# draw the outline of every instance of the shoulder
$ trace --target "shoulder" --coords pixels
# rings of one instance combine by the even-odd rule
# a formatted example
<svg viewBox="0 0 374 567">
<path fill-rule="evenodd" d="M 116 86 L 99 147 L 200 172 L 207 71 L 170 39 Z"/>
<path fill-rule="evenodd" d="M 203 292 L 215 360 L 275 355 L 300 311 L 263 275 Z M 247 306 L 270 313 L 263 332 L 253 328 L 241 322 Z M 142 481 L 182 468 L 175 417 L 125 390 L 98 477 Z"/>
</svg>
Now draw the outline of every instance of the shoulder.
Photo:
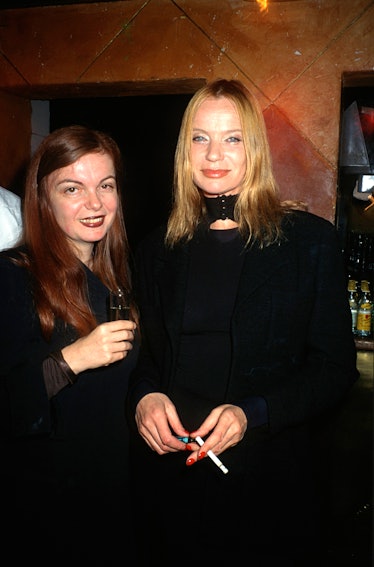
<svg viewBox="0 0 374 567">
<path fill-rule="evenodd" d="M 29 272 L 23 265 L 16 263 L 15 259 L 18 257 L 18 249 L 11 249 L 5 252 L 0 252 L 0 296 L 1 310 L 3 310 L 4 306 L 9 310 L 15 301 L 19 309 L 24 308 L 26 300 L 28 303 L 32 294 L 31 277 Z"/>
<path fill-rule="evenodd" d="M 21 198 L 16 194 L 0 186 L 0 205 L 10 208 L 20 209 L 21 205 Z"/>
<path fill-rule="evenodd" d="M 336 238 L 337 234 L 336 228 L 332 223 L 321 217 L 309 212 L 299 210 L 295 210 L 286 214 L 284 218 L 282 227 L 286 238 L 298 237 L 304 239 L 311 239 Z"/>
<path fill-rule="evenodd" d="M 1 224 L 5 223 L 9 223 L 13 226 L 14 223 L 17 223 L 17 225 L 21 225 L 22 221 L 22 207 L 21 198 L 16 194 L 0 186 L 0 214 Z"/>
<path fill-rule="evenodd" d="M 144 236 L 140 241 L 136 248 L 135 253 L 138 256 L 145 253 L 150 254 L 154 254 L 158 250 L 162 249 L 164 246 L 165 237 L 166 233 L 166 226 L 162 225 L 151 231 Z"/>
<path fill-rule="evenodd" d="M 22 273 L 26 273 L 27 271 L 22 261 L 22 256 L 26 249 L 22 246 L 8 249 L 0 252 L 0 269 L 1 275 L 0 279 L 3 278 L 5 273 L 17 275 Z"/>
</svg>

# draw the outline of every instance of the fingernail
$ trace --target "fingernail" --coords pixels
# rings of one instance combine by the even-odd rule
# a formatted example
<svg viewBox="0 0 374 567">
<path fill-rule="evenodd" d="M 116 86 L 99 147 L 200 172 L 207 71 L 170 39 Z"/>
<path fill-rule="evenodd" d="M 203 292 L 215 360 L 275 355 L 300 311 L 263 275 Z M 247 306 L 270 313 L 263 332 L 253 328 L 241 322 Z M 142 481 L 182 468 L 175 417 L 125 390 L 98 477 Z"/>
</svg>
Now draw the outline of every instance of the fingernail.
<svg viewBox="0 0 374 567">
<path fill-rule="evenodd" d="M 202 459 L 206 456 L 206 452 L 202 451 L 198 456 L 198 459 Z"/>
<path fill-rule="evenodd" d="M 192 447 L 188 444 L 186 444 L 185 449 L 185 450 L 190 451 L 192 451 Z"/>
<path fill-rule="evenodd" d="M 192 465 L 196 462 L 195 459 L 191 458 L 189 458 L 186 463 L 187 466 L 191 466 Z"/>
</svg>

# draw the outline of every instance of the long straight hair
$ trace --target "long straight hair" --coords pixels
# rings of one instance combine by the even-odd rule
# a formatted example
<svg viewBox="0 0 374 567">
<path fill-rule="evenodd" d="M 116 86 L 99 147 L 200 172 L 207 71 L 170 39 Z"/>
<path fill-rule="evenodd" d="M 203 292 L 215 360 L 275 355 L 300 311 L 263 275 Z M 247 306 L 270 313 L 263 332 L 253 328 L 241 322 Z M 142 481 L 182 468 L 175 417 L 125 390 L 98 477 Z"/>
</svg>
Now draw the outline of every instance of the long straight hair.
<svg viewBox="0 0 374 567">
<path fill-rule="evenodd" d="M 242 128 L 247 167 L 242 186 L 234 211 L 235 219 L 238 223 L 239 230 L 245 239 L 247 245 L 256 240 L 262 248 L 282 238 L 281 222 L 286 210 L 280 201 L 278 189 L 273 173 L 270 151 L 263 114 L 256 100 L 240 81 L 220 79 L 206 85 L 197 91 L 189 102 L 183 116 L 175 153 L 172 209 L 168 222 L 166 236 L 166 243 L 172 246 L 182 240 L 190 240 L 206 212 L 202 191 L 194 184 L 191 157 L 194 118 L 199 107 L 208 98 L 226 98 L 234 104 L 238 112 Z"/>
<path fill-rule="evenodd" d="M 123 181 L 123 168 L 121 152 L 115 141 L 105 133 L 77 125 L 56 129 L 43 140 L 31 159 L 26 178 L 24 201 L 24 241 L 26 249 L 17 263 L 26 267 L 30 272 L 33 284 L 33 295 L 43 334 L 46 338 L 50 338 L 57 318 L 74 327 L 79 336 L 84 336 L 98 325 L 88 300 L 85 268 L 74 253 L 65 234 L 58 224 L 51 206 L 49 180 L 50 173 L 70 165 L 88 153 L 107 154 L 113 161 L 117 183 L 118 201 L 117 211 L 112 225 L 104 237 L 94 245 L 92 270 L 109 289 L 114 290 L 120 287 L 130 290 L 131 280 L 128 260 L 129 256 L 129 246 L 124 222 L 120 187 Z"/>
</svg>

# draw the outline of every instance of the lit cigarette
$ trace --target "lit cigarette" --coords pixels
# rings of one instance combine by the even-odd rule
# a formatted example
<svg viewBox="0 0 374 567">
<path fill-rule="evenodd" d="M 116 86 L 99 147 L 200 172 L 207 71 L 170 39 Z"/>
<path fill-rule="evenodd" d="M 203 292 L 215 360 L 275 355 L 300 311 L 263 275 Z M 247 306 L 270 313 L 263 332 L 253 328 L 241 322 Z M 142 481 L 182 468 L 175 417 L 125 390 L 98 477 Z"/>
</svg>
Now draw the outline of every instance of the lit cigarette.
<svg viewBox="0 0 374 567">
<path fill-rule="evenodd" d="M 207 454 L 214 463 L 221 469 L 224 474 L 228 474 L 228 469 L 227 469 L 216 455 L 211 450 L 207 450 Z M 204 442 L 201 437 L 197 436 L 196 438 L 195 436 L 195 440 L 199 445 L 200 447 L 204 445 Z"/>
</svg>

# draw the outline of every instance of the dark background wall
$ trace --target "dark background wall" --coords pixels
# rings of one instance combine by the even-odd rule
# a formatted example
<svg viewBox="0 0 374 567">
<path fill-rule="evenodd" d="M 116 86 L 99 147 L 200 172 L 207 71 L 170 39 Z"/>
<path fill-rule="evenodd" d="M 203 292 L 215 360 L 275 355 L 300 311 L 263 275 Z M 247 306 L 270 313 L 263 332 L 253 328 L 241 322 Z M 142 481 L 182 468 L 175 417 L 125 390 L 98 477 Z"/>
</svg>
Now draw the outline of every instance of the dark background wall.
<svg viewBox="0 0 374 567">
<path fill-rule="evenodd" d="M 125 181 L 123 191 L 124 212 L 130 245 L 135 248 L 140 238 L 162 222 L 166 221 L 170 209 L 171 199 L 174 153 L 182 115 L 191 95 L 157 95 L 136 97 L 73 99 L 58 99 L 50 102 L 50 130 L 72 124 L 81 124 L 107 132 L 116 140 L 122 152 L 125 169 Z"/>
</svg>

